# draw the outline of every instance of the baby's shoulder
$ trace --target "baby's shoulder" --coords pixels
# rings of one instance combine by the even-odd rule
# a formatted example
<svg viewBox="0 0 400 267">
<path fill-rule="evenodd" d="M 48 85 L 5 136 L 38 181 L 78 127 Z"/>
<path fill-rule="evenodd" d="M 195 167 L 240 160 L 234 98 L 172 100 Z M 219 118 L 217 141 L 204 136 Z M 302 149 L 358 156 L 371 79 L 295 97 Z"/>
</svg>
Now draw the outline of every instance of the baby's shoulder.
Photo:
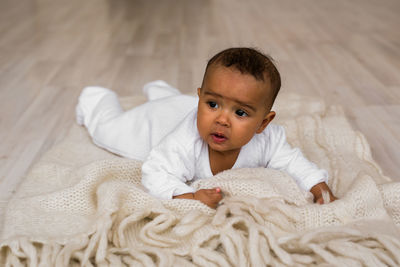
<svg viewBox="0 0 400 267">
<path fill-rule="evenodd" d="M 261 133 L 255 135 L 249 144 L 253 149 L 257 148 L 258 151 L 259 149 L 261 154 L 265 154 L 267 150 L 268 151 L 273 150 L 276 146 L 280 144 L 286 140 L 285 131 L 283 126 L 275 124 L 269 124 L 265 130 Z"/>
<path fill-rule="evenodd" d="M 276 124 L 272 124 L 271 122 L 261 134 L 259 134 L 259 137 L 265 140 L 266 139 L 273 139 L 280 138 L 284 137 L 285 133 L 285 130 L 283 126 Z"/>
<path fill-rule="evenodd" d="M 171 131 L 166 137 L 162 139 L 159 145 L 163 146 L 167 146 L 171 148 L 188 150 L 192 150 L 195 145 L 197 144 L 200 137 L 197 128 L 196 118 L 197 113 L 195 111 L 189 113 L 174 130 Z"/>
</svg>

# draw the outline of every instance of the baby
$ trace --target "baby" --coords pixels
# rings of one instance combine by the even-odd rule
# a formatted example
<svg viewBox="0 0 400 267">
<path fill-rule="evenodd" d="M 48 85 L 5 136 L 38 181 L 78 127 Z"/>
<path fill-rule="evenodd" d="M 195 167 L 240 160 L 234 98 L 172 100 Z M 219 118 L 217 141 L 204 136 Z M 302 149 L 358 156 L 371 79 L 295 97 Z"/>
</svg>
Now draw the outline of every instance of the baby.
<svg viewBox="0 0 400 267">
<path fill-rule="evenodd" d="M 313 194 L 315 203 L 324 204 L 324 195 L 329 194 L 328 202 L 336 199 L 327 185 L 328 173 L 306 159 L 298 149 L 294 149 L 287 143 L 283 127 L 270 124 L 276 114 L 271 109 L 281 85 L 279 73 L 269 57 L 254 49 L 248 48 L 230 48 L 215 55 L 208 62 L 201 87 L 197 89 L 198 98 L 180 94 L 179 91 L 160 81 L 147 84 L 143 89 L 150 101 L 127 112 L 122 111 L 115 93 L 107 89 L 98 87 L 86 87 L 82 93 L 76 110 L 78 123 L 86 126 L 94 142 L 98 145 L 120 155 L 145 161 L 142 167 L 142 183 L 149 193 L 160 198 L 181 198 L 198 200 L 215 209 L 222 198 L 221 188 L 195 190 L 187 183 L 199 179 L 206 178 L 228 169 L 237 168 L 260 167 L 272 168 L 288 172 L 303 190 L 308 190 Z"/>
</svg>

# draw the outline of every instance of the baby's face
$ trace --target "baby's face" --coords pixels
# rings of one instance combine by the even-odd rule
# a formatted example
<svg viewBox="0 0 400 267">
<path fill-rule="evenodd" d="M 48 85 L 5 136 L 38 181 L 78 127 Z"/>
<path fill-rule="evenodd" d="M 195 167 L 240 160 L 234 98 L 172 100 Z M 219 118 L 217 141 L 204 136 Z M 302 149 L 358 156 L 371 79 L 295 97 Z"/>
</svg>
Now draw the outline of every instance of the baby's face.
<svg viewBox="0 0 400 267">
<path fill-rule="evenodd" d="M 221 152 L 238 152 L 242 146 L 248 143 L 256 133 L 261 133 L 276 114 L 270 111 L 268 106 L 271 89 L 269 84 L 256 80 L 253 76 L 240 73 L 237 69 L 215 66 L 210 70 L 203 83 L 203 87 L 198 89 L 199 99 L 197 121 L 197 125 L 200 135 L 208 144 L 210 150 Z"/>
</svg>

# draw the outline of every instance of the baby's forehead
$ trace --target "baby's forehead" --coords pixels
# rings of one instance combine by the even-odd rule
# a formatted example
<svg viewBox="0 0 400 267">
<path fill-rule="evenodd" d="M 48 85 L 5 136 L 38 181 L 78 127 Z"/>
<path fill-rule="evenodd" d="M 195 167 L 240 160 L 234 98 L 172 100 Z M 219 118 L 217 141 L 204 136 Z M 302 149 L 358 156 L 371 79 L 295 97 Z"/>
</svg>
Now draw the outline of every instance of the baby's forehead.
<svg viewBox="0 0 400 267">
<path fill-rule="evenodd" d="M 216 76 L 217 80 L 219 75 L 222 73 L 218 70 L 230 70 L 239 73 L 244 76 L 250 77 L 255 81 L 262 87 L 266 89 L 264 94 L 271 94 L 271 89 L 270 91 L 271 85 L 271 81 L 269 76 L 267 72 L 264 73 L 263 78 L 264 79 L 261 79 L 247 72 L 244 72 L 234 66 L 227 67 L 219 64 L 212 64 L 207 70 L 205 74 L 204 80 L 208 80 L 206 78 L 211 75 Z"/>
<path fill-rule="evenodd" d="M 234 67 L 227 67 L 217 64 L 213 66 L 210 66 L 207 70 L 204 78 L 202 87 L 206 89 L 210 87 L 210 80 L 217 80 L 220 82 L 224 82 L 223 76 L 226 74 L 225 70 L 232 71 L 246 78 L 239 81 L 244 82 L 248 82 L 249 86 L 249 90 L 254 87 L 254 84 L 257 84 L 257 88 L 261 88 L 261 99 L 256 99 L 265 102 L 270 103 L 273 98 L 273 91 L 271 88 L 271 82 L 267 74 L 264 77 L 264 81 L 254 76 L 249 73 L 245 73 Z"/>
</svg>

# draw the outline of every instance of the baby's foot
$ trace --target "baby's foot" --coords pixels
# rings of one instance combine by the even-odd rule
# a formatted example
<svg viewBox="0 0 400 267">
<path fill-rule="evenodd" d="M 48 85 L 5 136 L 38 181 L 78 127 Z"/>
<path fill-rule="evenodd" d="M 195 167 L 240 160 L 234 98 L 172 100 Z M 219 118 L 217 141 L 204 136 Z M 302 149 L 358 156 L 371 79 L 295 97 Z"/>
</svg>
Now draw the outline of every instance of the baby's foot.
<svg viewBox="0 0 400 267">
<path fill-rule="evenodd" d="M 79 103 L 78 103 L 75 109 L 76 118 L 76 122 L 80 125 L 84 125 L 84 115 Z"/>
<path fill-rule="evenodd" d="M 165 82 L 161 80 L 157 80 L 157 81 L 150 82 L 144 85 L 143 90 L 144 93 L 148 99 L 150 101 L 154 100 L 171 96 L 178 95 L 181 93 L 178 89 L 174 88 Z"/>
<path fill-rule="evenodd" d="M 76 122 L 80 125 L 86 125 L 88 128 L 88 124 L 92 121 L 95 110 L 102 103 L 102 109 L 105 110 L 109 107 L 112 106 L 113 109 L 119 110 L 121 109 L 119 103 L 116 93 L 106 88 L 95 86 L 90 86 L 84 88 L 79 96 L 78 103 L 75 109 L 76 118 Z M 106 104 L 100 102 L 107 98 L 108 99 L 107 106 L 103 106 Z"/>
</svg>

